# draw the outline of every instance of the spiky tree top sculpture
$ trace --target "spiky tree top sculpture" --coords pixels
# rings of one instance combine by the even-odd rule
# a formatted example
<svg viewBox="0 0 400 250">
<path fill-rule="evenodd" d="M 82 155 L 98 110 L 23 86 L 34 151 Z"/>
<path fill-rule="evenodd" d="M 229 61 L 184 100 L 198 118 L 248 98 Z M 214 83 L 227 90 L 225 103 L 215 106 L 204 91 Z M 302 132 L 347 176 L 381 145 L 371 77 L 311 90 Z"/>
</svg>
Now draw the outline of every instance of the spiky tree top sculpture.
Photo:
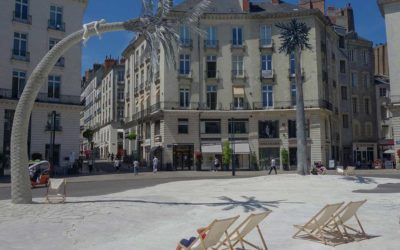
<svg viewBox="0 0 400 250">
<path fill-rule="evenodd" d="M 53 47 L 39 63 L 28 80 L 17 106 L 14 117 L 11 140 L 11 186 L 12 202 L 18 204 L 27 204 L 32 202 L 32 197 L 27 166 L 28 166 L 27 139 L 30 114 L 31 114 L 35 100 L 43 83 L 57 61 L 69 48 L 78 43 L 89 38 L 94 35 L 108 32 L 125 30 L 135 32 L 143 36 L 147 40 L 146 52 L 150 54 L 151 62 L 154 67 L 150 67 L 151 71 L 151 75 L 153 75 L 153 70 L 158 63 L 157 50 L 162 45 L 168 64 L 175 66 L 175 43 L 178 37 L 171 24 L 167 19 L 172 7 L 172 0 L 142 0 L 143 11 L 141 17 L 129 20 L 125 22 L 107 23 L 103 20 L 84 25 L 84 29 L 74 32 L 62 40 Z M 190 26 L 194 24 L 203 13 L 211 1 L 209 0 L 200 0 L 198 4 L 183 18 L 176 21 Z"/>
</svg>

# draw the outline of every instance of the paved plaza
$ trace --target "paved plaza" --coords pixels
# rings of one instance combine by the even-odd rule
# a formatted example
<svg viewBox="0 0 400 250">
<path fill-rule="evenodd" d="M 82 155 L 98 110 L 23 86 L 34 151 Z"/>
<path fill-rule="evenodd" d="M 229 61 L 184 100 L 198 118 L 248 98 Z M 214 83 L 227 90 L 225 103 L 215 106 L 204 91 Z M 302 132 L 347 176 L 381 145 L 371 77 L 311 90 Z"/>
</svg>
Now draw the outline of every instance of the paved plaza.
<svg viewBox="0 0 400 250">
<path fill-rule="evenodd" d="M 400 185 L 400 179 L 365 177 L 320 176 L 300 176 L 292 174 L 275 175 L 231 179 L 231 178 L 177 181 L 123 191 L 118 193 L 83 197 L 69 197 L 66 204 L 54 205 L 43 204 L 43 197 L 34 199 L 35 205 L 12 205 L 9 200 L 0 200 L 0 236 L 6 249 L 25 249 L 28 245 L 32 249 L 54 249 L 56 243 L 59 249 L 131 249 L 148 250 L 175 249 L 177 243 L 181 238 L 193 236 L 197 228 L 209 224 L 214 218 L 225 218 L 240 215 L 242 220 L 251 213 L 269 210 L 273 211 L 260 226 L 270 249 L 334 249 L 318 243 L 290 238 L 294 233 L 293 224 L 301 224 L 308 220 L 327 203 L 355 201 L 365 199 L 369 201 L 359 210 L 359 216 L 367 233 L 374 237 L 367 240 L 340 245 L 335 249 L 398 249 L 398 239 L 400 235 L 400 192 L 384 192 L 387 185 Z M 252 234 L 249 239 L 262 246 L 256 234 Z M 383 186 L 383 192 L 379 191 L 378 185 Z"/>
</svg>

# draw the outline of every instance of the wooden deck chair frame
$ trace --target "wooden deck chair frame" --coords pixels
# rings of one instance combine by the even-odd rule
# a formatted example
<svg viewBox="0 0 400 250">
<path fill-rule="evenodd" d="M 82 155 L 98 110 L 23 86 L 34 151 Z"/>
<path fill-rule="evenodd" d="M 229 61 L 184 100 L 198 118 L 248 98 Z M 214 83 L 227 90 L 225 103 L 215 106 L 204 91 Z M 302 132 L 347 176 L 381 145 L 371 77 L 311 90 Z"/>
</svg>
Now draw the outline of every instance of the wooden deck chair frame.
<svg viewBox="0 0 400 250">
<path fill-rule="evenodd" d="M 256 249 L 259 249 L 259 247 L 252 243 L 244 239 L 246 236 L 256 228 L 261 239 L 264 249 L 267 250 L 268 248 L 266 242 L 259 226 L 259 224 L 273 211 L 267 211 L 261 213 L 255 214 L 251 214 L 239 225 L 230 233 L 228 239 L 229 239 L 232 246 L 234 247 L 238 244 L 240 244 L 243 250 L 244 248 L 245 250 L 245 244 L 246 244 Z M 253 227 L 250 223 L 253 219 L 258 219 L 256 224 Z M 221 244 L 226 246 L 227 240 L 226 240 L 221 243 Z M 260 216 L 262 217 L 258 218 L 256 218 Z M 248 226 L 251 228 L 246 228 Z"/>
<path fill-rule="evenodd" d="M 228 232 L 228 228 L 240 217 L 238 216 L 237 216 L 225 219 L 217 219 L 213 221 L 210 225 L 206 227 L 204 231 L 198 235 L 194 241 L 188 246 L 183 246 L 180 242 L 179 245 L 180 245 L 182 249 L 187 250 L 193 249 L 194 247 L 198 247 L 197 245 L 200 240 L 201 248 L 202 250 L 206 250 L 210 248 L 214 250 L 218 250 L 220 246 L 220 244 L 214 244 L 218 246 L 217 247 L 207 246 L 206 243 L 207 238 L 208 234 L 216 223 L 224 221 L 228 221 L 231 220 L 231 221 L 227 227 L 223 234 L 224 234 L 226 238 L 224 241 L 228 241 L 229 249 L 233 250 L 233 247 L 230 242 Z M 205 232 L 206 236 L 203 240 L 202 234 Z"/>
<path fill-rule="evenodd" d="M 355 169 L 357 169 L 353 166 L 348 166 L 345 171 L 345 175 L 347 176 L 351 175 L 355 175 Z"/>
<path fill-rule="evenodd" d="M 329 243 L 326 236 L 326 233 L 334 229 L 340 231 L 334 217 L 336 213 L 345 202 L 341 202 L 343 203 L 329 204 L 325 206 L 314 216 L 306 223 L 303 225 L 295 225 L 293 226 L 299 230 L 293 235 L 293 238 L 300 238 L 303 236 L 310 236 L 322 242 L 326 245 L 330 244 Z M 324 218 L 322 222 L 318 219 L 320 215 L 324 215 L 324 212 L 325 212 L 332 207 L 332 211 L 324 216 L 329 218 Z M 311 225 L 314 226 L 310 229 L 306 227 Z M 299 234 L 303 232 L 306 234 L 301 235 Z M 328 225 L 332 225 L 329 228 Z"/>
<path fill-rule="evenodd" d="M 67 185 L 66 179 L 63 179 L 63 188 L 61 195 L 57 194 L 56 195 L 52 194 L 49 193 L 49 189 L 51 188 L 51 180 L 53 179 L 49 179 L 49 184 L 47 188 L 46 195 L 46 202 L 49 203 L 65 203 L 66 197 L 67 196 L 66 189 L 66 183 Z M 57 201 L 58 202 L 53 202 L 53 201 Z"/>
<path fill-rule="evenodd" d="M 367 202 L 367 200 L 361 200 L 363 201 L 351 202 L 350 202 L 343 207 L 343 208 L 339 210 L 335 216 L 335 223 L 340 227 L 338 228 L 342 228 L 344 233 L 347 237 L 352 238 L 352 237 L 348 232 L 347 230 L 350 230 L 354 232 L 362 235 L 364 237 L 361 239 L 366 239 L 369 237 L 368 236 L 365 232 L 363 227 L 357 215 L 357 212 L 359 208 Z M 359 229 L 352 227 L 345 223 L 354 217 L 356 219 Z M 348 210 L 352 208 L 354 205 L 353 211 L 348 211 Z M 351 214 L 349 215 L 345 214 L 349 212 Z"/>
</svg>

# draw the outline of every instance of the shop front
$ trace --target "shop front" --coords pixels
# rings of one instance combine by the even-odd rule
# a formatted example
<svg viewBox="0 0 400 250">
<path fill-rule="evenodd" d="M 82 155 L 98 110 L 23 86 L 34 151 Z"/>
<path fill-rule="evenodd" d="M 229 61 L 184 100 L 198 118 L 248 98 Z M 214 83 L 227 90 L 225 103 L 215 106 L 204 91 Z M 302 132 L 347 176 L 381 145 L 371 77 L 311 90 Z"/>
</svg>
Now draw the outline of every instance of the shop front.
<svg viewBox="0 0 400 250">
<path fill-rule="evenodd" d="M 209 170 L 213 169 L 214 162 L 215 158 L 217 158 L 219 162 L 220 166 L 220 171 L 222 168 L 222 147 L 220 142 L 215 142 L 217 143 L 206 143 L 201 145 L 201 151 L 203 158 L 202 170 Z"/>
<path fill-rule="evenodd" d="M 192 144 L 177 144 L 173 145 L 173 165 L 175 170 L 191 170 L 195 168 L 193 168 L 194 160 L 193 161 L 194 154 L 194 145 Z"/>
<path fill-rule="evenodd" d="M 248 142 L 237 142 L 232 145 L 234 153 L 235 169 L 237 170 L 250 169 L 250 153 L 251 155 L 250 147 Z"/>
<path fill-rule="evenodd" d="M 353 155 L 354 165 L 359 168 L 372 168 L 375 160 L 377 159 L 377 144 L 375 143 L 353 143 Z"/>
</svg>

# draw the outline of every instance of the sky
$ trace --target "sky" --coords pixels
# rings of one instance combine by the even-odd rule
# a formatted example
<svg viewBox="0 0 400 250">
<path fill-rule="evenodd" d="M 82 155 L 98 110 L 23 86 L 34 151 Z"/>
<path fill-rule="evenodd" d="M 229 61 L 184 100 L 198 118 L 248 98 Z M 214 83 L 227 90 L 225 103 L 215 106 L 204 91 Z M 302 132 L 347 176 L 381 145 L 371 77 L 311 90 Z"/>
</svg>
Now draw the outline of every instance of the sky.
<svg viewBox="0 0 400 250">
<path fill-rule="evenodd" d="M 380 13 L 375 0 L 326 0 L 326 6 L 344 7 L 348 2 L 352 5 L 354 10 L 356 29 L 359 35 L 374 42 L 374 44 L 385 43 L 386 37 L 384 20 Z M 126 47 L 134 34 L 127 32 L 105 33 L 100 38 L 96 37 L 92 37 L 83 48 L 82 61 L 82 72 L 90 68 L 95 63 L 102 63 L 105 57 L 110 55 L 114 58 L 121 57 L 121 53 Z M 121 21 L 136 17 L 140 15 L 141 7 L 141 0 L 90 0 L 84 16 L 84 23 L 104 19 L 108 22 Z M 297 3 L 299 0 L 283 0 L 289 3 Z M 184 0 L 175 0 L 175 4 L 182 2 Z"/>
</svg>

